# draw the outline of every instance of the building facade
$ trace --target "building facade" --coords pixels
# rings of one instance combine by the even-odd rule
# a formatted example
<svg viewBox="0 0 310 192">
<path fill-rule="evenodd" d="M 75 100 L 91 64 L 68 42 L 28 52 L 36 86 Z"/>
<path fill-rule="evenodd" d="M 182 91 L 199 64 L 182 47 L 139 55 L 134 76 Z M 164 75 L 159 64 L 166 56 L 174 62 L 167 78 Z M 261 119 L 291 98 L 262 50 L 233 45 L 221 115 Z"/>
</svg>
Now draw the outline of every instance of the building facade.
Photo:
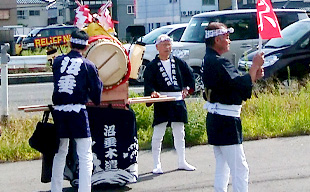
<svg viewBox="0 0 310 192">
<path fill-rule="evenodd" d="M 16 1 L 8 0 L 1 0 L 0 3 L 0 27 L 5 26 L 12 25 L 16 25 L 17 23 L 16 6 Z"/>
<path fill-rule="evenodd" d="M 133 24 L 140 25 L 144 25 L 147 32 L 164 25 L 181 23 L 187 23 L 193 15 L 204 12 L 211 11 L 219 10 L 218 0 L 189 0 L 185 1 L 177 0 L 159 0 L 155 1 L 143 0 L 136 0 L 135 3 L 136 16 Z"/>
<path fill-rule="evenodd" d="M 273 8 L 280 8 L 297 9 L 302 9 L 308 11 L 310 11 L 310 0 L 271 0 L 271 1 Z M 242 1 L 238 3 L 238 7 L 242 9 L 245 8 L 256 8 L 256 4 L 257 0 L 242 0 Z"/>
<path fill-rule="evenodd" d="M 38 27 L 47 26 L 48 24 L 48 11 L 46 8 L 47 3 L 43 1 L 39 0 L 17 0 L 17 23 L 27 27 Z"/>
<path fill-rule="evenodd" d="M 122 41 L 130 41 L 130 34 L 128 31 L 128 27 L 134 25 L 135 12 L 134 9 L 134 0 L 112 0 L 113 5 L 112 10 L 112 17 L 113 19 L 118 21 L 119 23 L 115 25 L 115 29 L 117 33 L 117 37 Z"/>
</svg>

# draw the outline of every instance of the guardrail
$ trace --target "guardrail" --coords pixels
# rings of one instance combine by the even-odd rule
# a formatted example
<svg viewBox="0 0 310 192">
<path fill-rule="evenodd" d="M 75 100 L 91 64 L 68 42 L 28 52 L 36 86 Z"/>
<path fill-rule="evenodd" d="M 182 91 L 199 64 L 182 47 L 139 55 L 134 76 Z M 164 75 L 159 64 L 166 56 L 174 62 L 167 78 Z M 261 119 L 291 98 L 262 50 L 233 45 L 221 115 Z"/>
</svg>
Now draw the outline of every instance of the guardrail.
<svg viewBox="0 0 310 192">
<path fill-rule="evenodd" d="M 10 57 L 10 61 L 8 63 L 9 66 L 18 66 L 23 65 L 21 66 L 30 65 L 45 65 L 47 62 L 47 55 L 35 55 L 33 56 L 12 56 Z"/>
<path fill-rule="evenodd" d="M 7 63 L 9 68 L 28 68 L 32 66 L 42 65 L 46 65 L 47 61 L 47 55 L 35 55 L 33 56 L 10 56 L 10 61 Z M 0 59 L 1 61 L 1 56 Z"/>
<path fill-rule="evenodd" d="M 8 121 L 8 86 L 9 82 L 8 69 L 11 68 L 24 68 L 41 67 L 42 63 L 45 66 L 47 62 L 47 57 L 46 55 L 26 56 L 14 56 L 10 57 L 7 53 L 10 47 L 8 43 L 7 43 L 3 45 L 1 45 L 1 56 L 0 60 L 1 66 L 1 93 L 2 99 L 1 97 L 2 102 L 1 111 L 1 120 L 5 123 L 9 122 Z"/>
</svg>

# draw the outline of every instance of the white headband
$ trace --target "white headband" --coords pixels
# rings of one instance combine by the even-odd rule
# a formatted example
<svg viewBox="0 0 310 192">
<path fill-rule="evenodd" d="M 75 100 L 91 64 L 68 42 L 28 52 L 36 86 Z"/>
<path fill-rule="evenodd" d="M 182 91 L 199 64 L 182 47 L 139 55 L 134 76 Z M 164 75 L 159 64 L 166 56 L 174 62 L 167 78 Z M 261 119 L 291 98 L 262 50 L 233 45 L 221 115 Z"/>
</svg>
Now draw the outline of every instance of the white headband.
<svg viewBox="0 0 310 192">
<path fill-rule="evenodd" d="M 159 36 L 156 41 L 156 45 L 160 43 L 165 41 L 169 41 L 172 42 L 173 41 L 168 35 L 164 34 L 163 34 Z"/>
<path fill-rule="evenodd" d="M 221 28 L 222 29 L 210 30 L 206 30 L 205 33 L 205 39 L 218 36 L 224 34 L 229 33 L 233 33 L 234 31 L 234 29 L 232 28 L 225 29 Z"/>
<path fill-rule="evenodd" d="M 70 42 L 75 44 L 86 45 L 88 44 L 88 40 L 79 39 L 77 38 L 72 38 L 71 36 Z"/>
</svg>

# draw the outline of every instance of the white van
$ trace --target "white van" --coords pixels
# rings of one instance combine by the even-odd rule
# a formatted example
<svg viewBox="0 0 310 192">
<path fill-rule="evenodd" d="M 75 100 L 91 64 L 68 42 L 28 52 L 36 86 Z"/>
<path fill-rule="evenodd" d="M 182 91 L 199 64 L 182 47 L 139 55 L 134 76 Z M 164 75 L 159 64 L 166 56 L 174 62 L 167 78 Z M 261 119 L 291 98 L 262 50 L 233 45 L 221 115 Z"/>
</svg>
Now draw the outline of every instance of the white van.
<svg viewBox="0 0 310 192">
<path fill-rule="evenodd" d="M 234 27 L 234 33 L 230 34 L 231 43 L 230 46 L 230 52 L 224 54 L 223 56 L 228 59 L 237 66 L 237 62 L 244 52 L 258 45 L 258 32 L 256 14 L 256 9 L 241 9 L 239 10 L 230 10 L 209 12 L 198 14 L 192 17 L 179 42 L 174 42 L 172 48 L 172 53 L 186 61 L 188 65 L 192 67 L 195 73 L 196 83 L 196 89 L 200 89 L 204 87 L 201 83 L 200 70 L 203 58 L 205 54 L 205 45 L 204 41 L 205 33 L 205 28 L 209 23 L 214 21 L 221 22 L 227 25 L 227 27 Z M 297 9 L 274 9 L 274 11 L 277 16 L 281 29 L 296 21 L 308 18 L 306 11 Z"/>
</svg>

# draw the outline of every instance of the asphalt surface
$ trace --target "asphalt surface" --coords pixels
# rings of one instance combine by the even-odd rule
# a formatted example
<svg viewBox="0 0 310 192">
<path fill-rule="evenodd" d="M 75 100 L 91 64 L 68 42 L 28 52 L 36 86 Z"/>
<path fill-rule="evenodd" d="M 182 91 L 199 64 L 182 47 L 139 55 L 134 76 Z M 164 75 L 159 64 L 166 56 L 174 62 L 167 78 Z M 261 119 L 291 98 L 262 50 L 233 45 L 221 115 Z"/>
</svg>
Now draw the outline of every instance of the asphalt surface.
<svg viewBox="0 0 310 192">
<path fill-rule="evenodd" d="M 310 136 L 300 136 L 298 137 L 278 138 L 244 142 L 244 147 L 250 170 L 249 192 L 310 192 Z M 92 191 L 118 191 L 123 192 L 127 191 L 138 192 L 213 192 L 213 180 L 215 168 L 215 161 L 212 146 L 208 145 L 204 145 L 186 148 L 187 161 L 198 168 L 196 171 L 183 171 L 177 170 L 177 156 L 174 149 L 164 149 L 162 155 L 162 163 L 164 174 L 158 175 L 151 174 L 152 166 L 152 160 L 151 151 L 140 151 L 138 157 L 139 163 L 139 175 L 138 182 L 126 185 L 122 187 L 114 187 L 95 189 Z M 0 164 L 0 192 L 46 192 L 50 190 L 50 183 L 44 184 L 40 182 L 41 166 L 41 160 L 32 161 Z M 74 192 L 75 190 L 70 186 L 69 182 L 64 181 L 64 192 Z M 231 183 L 228 191 L 232 191 Z"/>
</svg>

